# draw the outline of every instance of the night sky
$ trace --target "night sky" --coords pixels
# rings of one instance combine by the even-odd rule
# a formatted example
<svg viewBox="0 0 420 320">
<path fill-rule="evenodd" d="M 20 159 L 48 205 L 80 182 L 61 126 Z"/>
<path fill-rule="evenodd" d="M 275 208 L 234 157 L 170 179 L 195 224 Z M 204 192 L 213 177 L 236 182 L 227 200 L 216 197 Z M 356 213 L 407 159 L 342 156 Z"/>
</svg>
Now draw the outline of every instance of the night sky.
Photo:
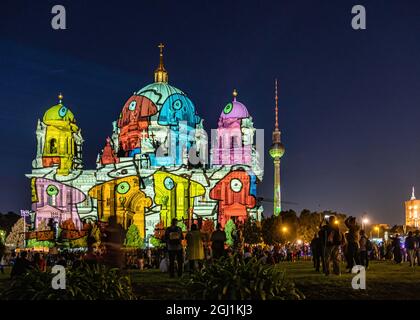
<svg viewBox="0 0 420 320">
<path fill-rule="evenodd" d="M 420 198 L 420 58 L 420 1 L 387 1 L 278 1 L 40 1 L 2 0 L 0 6 L 0 112 L 1 162 L 0 212 L 30 207 L 30 184 L 24 174 L 30 172 L 36 149 L 35 131 L 37 119 L 42 117 L 46 109 L 57 103 L 57 93 L 63 92 L 65 105 L 73 111 L 85 139 L 83 156 L 85 168 L 94 168 L 97 154 L 102 148 L 127 98 L 135 91 L 153 81 L 153 72 L 158 62 L 158 42 L 165 43 L 165 66 L 169 73 L 169 83 L 185 91 L 194 102 L 207 130 L 216 128 L 219 115 L 226 103 L 231 100 L 233 87 L 239 91 L 238 100 L 244 103 L 253 117 L 255 128 L 265 129 L 266 150 L 271 143 L 271 133 L 274 123 L 274 77 L 279 79 L 280 125 L 286 152 L 281 164 L 282 194 L 285 209 L 333 210 L 359 216 L 366 211 L 372 222 L 403 223 L 404 215 L 403 201 L 409 198 L 412 185 L 417 185 Z M 365 5 L 367 13 L 367 30 L 356 31 L 351 28 L 351 7 L 357 4 Z M 51 8 L 56 4 L 63 4 L 67 11 L 67 30 L 56 31 L 51 28 Z M 272 198 L 273 169 L 270 157 L 265 154 L 265 178 L 259 189 L 260 196 Z M 272 205 L 266 203 L 266 210 L 271 213 Z"/>
</svg>

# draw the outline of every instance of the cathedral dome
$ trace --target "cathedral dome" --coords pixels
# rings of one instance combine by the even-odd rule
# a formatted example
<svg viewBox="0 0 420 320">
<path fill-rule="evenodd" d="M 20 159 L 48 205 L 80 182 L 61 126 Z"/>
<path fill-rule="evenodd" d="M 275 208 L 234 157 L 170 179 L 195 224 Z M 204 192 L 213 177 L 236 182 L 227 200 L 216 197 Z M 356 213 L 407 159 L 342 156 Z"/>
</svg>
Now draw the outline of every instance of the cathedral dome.
<svg viewBox="0 0 420 320">
<path fill-rule="evenodd" d="M 221 114 L 220 117 L 224 119 L 231 118 L 238 118 L 236 119 L 243 118 L 248 118 L 249 114 L 247 109 L 244 104 L 236 100 L 237 93 L 235 89 L 233 93 L 234 99 L 234 100 L 226 105 Z"/>
<path fill-rule="evenodd" d="M 75 123 L 76 121 L 74 116 L 75 115 L 71 112 L 72 111 L 62 104 L 62 96 L 60 93 L 59 98 L 59 102 L 58 104 L 51 107 L 45 112 L 43 117 L 43 121 L 55 121 L 57 120 L 70 122 Z"/>
<path fill-rule="evenodd" d="M 156 82 L 148 85 L 136 92 L 136 95 L 145 97 L 149 99 L 157 106 L 158 110 L 160 109 L 168 97 L 174 94 L 179 94 L 186 95 L 181 90 L 168 84 L 164 82 Z"/>
</svg>

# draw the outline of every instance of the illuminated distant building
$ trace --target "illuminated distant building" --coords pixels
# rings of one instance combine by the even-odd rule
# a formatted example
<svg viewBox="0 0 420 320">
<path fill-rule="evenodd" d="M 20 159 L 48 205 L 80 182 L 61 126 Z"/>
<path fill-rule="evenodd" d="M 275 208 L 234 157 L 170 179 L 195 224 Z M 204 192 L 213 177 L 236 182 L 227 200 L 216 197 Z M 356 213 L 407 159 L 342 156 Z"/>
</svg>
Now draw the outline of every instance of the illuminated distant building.
<svg viewBox="0 0 420 320">
<path fill-rule="evenodd" d="M 418 227 L 419 225 L 419 216 L 420 204 L 420 200 L 417 200 L 415 196 L 415 191 L 413 186 L 412 192 L 411 199 L 407 201 L 405 201 L 405 208 L 406 220 L 405 224 L 408 226 L 413 227 Z"/>
<path fill-rule="evenodd" d="M 281 193 L 280 170 L 280 158 L 284 155 L 285 149 L 281 141 L 281 133 L 279 129 L 278 122 L 278 102 L 277 83 L 277 79 L 275 82 L 275 128 L 272 134 L 272 140 L 273 142 L 270 148 L 269 153 L 273 159 L 274 165 L 274 207 L 273 214 L 277 216 L 281 213 Z"/>
</svg>

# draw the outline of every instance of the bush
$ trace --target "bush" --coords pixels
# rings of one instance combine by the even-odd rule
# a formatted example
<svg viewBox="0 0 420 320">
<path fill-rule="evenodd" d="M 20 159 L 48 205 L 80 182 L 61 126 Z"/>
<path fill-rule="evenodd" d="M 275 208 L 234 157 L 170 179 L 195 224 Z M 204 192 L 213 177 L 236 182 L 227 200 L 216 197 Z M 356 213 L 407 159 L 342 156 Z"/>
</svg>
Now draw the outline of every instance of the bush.
<svg viewBox="0 0 420 320">
<path fill-rule="evenodd" d="M 4 290 L 0 295 L 0 299 L 9 300 L 134 300 L 135 296 L 132 291 L 130 278 L 126 275 L 121 274 L 118 269 L 111 269 L 101 265 L 89 266 L 84 264 L 76 269 L 66 270 L 66 289 L 62 289 L 54 290 L 51 285 L 52 280 L 55 275 L 49 272 L 41 272 L 37 270 L 33 270 L 15 279 L 11 280 L 9 287 Z"/>
<path fill-rule="evenodd" d="M 299 300 L 305 298 L 303 294 L 296 288 L 292 282 L 286 280 L 283 272 L 272 266 L 267 265 L 260 260 L 253 258 L 246 262 L 242 257 L 235 255 L 230 257 L 224 257 L 211 263 L 206 263 L 203 269 L 193 274 L 191 278 L 185 284 L 189 297 L 194 299 L 233 300 L 270 300 L 274 299 L 285 300 Z"/>
</svg>

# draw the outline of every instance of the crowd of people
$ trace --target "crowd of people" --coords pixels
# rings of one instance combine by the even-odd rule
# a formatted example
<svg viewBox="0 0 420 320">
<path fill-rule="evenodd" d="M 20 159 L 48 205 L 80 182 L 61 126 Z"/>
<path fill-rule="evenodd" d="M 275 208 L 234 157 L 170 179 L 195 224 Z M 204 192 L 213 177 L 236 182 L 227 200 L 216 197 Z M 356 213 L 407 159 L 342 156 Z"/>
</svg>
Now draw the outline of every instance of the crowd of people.
<svg viewBox="0 0 420 320">
<path fill-rule="evenodd" d="M 369 268 L 369 260 L 393 260 L 398 264 L 404 261 L 408 261 L 412 267 L 417 263 L 420 267 L 420 234 L 417 230 L 414 235 L 410 230 L 403 245 L 398 233 L 388 241 L 377 244 L 371 241 L 366 235 L 365 231 L 357 223 L 355 217 L 350 216 L 345 220 L 345 224 L 348 230 L 344 234 L 339 230 L 337 218 L 332 216 L 325 220 L 321 223 L 319 232 L 315 235 L 311 242 L 311 251 L 315 269 L 318 273 L 322 265 L 322 272 L 329 276 L 331 269 L 331 264 L 333 273 L 338 275 L 341 274 L 340 262 L 344 260 L 346 263 L 346 271 L 350 273 L 355 265 L 360 265 Z"/>
<path fill-rule="evenodd" d="M 201 269 L 205 261 L 212 261 L 221 257 L 239 254 L 245 259 L 257 258 L 268 264 L 312 260 L 316 271 L 330 275 L 332 266 L 332 272 L 338 275 L 341 273 L 341 261 L 346 262 L 346 268 L 349 273 L 355 265 L 361 265 L 368 269 L 370 260 L 389 260 L 393 259 L 397 264 L 407 260 L 411 266 L 420 265 L 420 235 L 418 231 L 414 234 L 409 232 L 403 244 L 399 235 L 392 237 L 390 241 L 379 243 L 372 242 L 356 222 L 356 217 L 348 217 L 345 221 L 345 225 L 348 229 L 346 233 L 340 232 L 336 218 L 332 216 L 320 223 L 319 230 L 310 243 L 295 242 L 269 246 L 265 245 L 255 245 L 251 246 L 244 243 L 240 225 L 232 232 L 233 246 L 226 246 L 227 236 L 219 223 L 211 234 L 200 231 L 198 224 L 193 223 L 189 231 L 185 233 L 178 225 L 178 221 L 174 218 L 171 225 L 165 230 L 163 241 L 165 247 L 138 249 L 131 249 L 123 248 L 120 228 L 112 223 L 103 239 L 103 245 L 99 247 L 93 247 L 95 239 L 88 238 L 88 250 L 67 250 L 44 253 L 22 250 L 19 255 L 14 252 L 1 256 L 0 271 L 4 273 L 3 266 L 12 265 L 11 277 L 19 276 L 32 268 L 36 268 L 41 271 L 46 271 L 48 267 L 58 264 L 67 267 L 77 267 L 83 262 L 90 264 L 104 264 L 123 269 L 159 269 L 163 272 L 168 272 L 170 277 L 182 276 L 184 270 L 191 272 Z"/>
</svg>

